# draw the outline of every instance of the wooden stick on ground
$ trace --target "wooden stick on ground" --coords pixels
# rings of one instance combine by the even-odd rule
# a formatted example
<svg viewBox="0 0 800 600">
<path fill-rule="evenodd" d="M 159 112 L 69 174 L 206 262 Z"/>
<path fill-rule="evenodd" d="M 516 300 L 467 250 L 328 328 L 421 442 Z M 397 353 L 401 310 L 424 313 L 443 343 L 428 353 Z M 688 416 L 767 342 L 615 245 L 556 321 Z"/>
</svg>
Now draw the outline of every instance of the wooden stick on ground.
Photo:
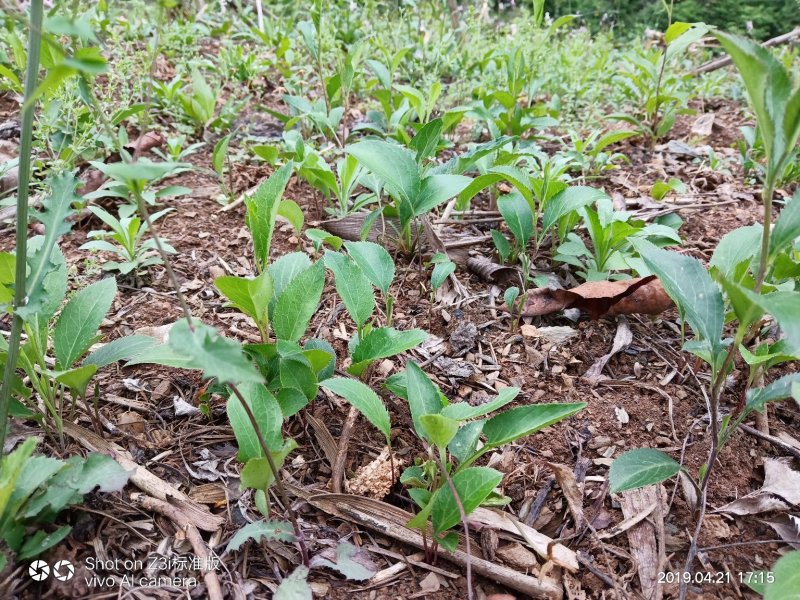
<svg viewBox="0 0 800 600">
<path fill-rule="evenodd" d="M 728 55 L 710 62 L 703 64 L 692 71 L 692 75 L 697 75 L 720 69 L 732 64 L 732 60 Z M 799 27 L 790 32 L 766 41 L 762 45 L 762 47 L 769 47 L 779 45 L 800 37 L 800 27 Z"/>
</svg>

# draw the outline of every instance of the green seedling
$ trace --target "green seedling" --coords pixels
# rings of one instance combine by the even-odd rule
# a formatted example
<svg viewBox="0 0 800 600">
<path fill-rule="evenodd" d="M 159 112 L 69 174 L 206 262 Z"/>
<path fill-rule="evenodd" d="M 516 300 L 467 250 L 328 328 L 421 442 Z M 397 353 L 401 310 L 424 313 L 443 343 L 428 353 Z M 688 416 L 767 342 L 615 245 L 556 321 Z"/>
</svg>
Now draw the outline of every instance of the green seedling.
<svg viewBox="0 0 800 600">
<path fill-rule="evenodd" d="M 118 219 L 100 207 L 93 207 L 88 209 L 111 229 L 90 231 L 88 235 L 92 240 L 82 245 L 80 249 L 107 252 L 117 255 L 121 260 L 104 262 L 102 266 L 104 270 L 117 271 L 123 275 L 132 275 L 138 282 L 141 271 L 150 266 L 164 264 L 153 238 L 144 239 L 150 231 L 150 224 L 154 223 L 175 209 L 170 208 L 159 211 L 149 216 L 150 223 L 144 222 L 133 213 Z M 175 254 L 176 250 L 163 238 L 161 242 L 164 251 L 169 254 Z M 132 208 L 129 204 L 120 209 L 121 214 L 130 213 Z"/>
</svg>

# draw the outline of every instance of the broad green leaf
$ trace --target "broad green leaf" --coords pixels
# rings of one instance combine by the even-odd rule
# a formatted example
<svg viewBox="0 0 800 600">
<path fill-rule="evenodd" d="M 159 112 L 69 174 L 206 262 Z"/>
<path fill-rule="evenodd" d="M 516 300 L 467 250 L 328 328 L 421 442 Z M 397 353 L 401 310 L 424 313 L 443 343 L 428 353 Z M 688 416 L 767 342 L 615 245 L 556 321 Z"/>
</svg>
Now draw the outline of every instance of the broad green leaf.
<svg viewBox="0 0 800 600">
<path fill-rule="evenodd" d="M 558 223 L 560 219 L 581 208 L 592 204 L 608 196 L 604 191 L 590 187 L 584 186 L 572 186 L 563 190 L 548 200 L 545 205 L 542 228 L 542 234 Z"/>
<path fill-rule="evenodd" d="M 98 337 L 98 329 L 110 307 L 114 299 L 117 290 L 115 280 L 111 278 L 107 278 L 84 288 L 73 296 L 60 314 L 54 330 L 54 350 L 58 363 L 62 369 L 68 369 L 79 359 Z"/>
<path fill-rule="evenodd" d="M 771 582 L 766 576 L 764 579 L 767 583 L 764 594 L 764 600 L 797 600 L 800 587 L 800 551 L 792 551 L 780 558 L 775 564 L 772 569 L 771 574 L 774 578 Z"/>
<path fill-rule="evenodd" d="M 435 152 L 439 142 L 443 128 L 443 122 L 441 118 L 437 118 L 424 125 L 417 133 L 412 140 L 410 144 L 411 148 L 416 151 L 416 159 L 417 163 L 421 163 L 424 159 L 435 156 Z"/>
<path fill-rule="evenodd" d="M 212 165 L 217 174 L 221 176 L 224 171 L 225 159 L 227 159 L 229 143 L 231 138 L 231 134 L 228 134 L 220 139 L 216 144 L 213 150 L 212 157 Z"/>
<path fill-rule="evenodd" d="M 52 315 L 60 304 L 66 289 L 66 269 L 61 275 L 63 256 L 56 246 L 57 240 L 71 229 L 73 223 L 67 218 L 72 211 L 71 204 L 79 200 L 74 190 L 79 180 L 70 174 L 65 173 L 52 178 L 50 185 L 50 192 L 42 201 L 43 210 L 33 215 L 45 226 L 45 235 L 35 243 L 31 239 L 28 248 L 28 258 L 29 271 L 26 281 L 26 289 L 27 301 L 25 305 L 17 308 L 16 314 L 27 321 L 35 315 L 42 316 L 45 311 L 48 317 Z"/>
<path fill-rule="evenodd" d="M 520 291 L 518 287 L 513 286 L 506 289 L 503 296 L 504 301 L 509 310 L 511 311 L 515 310 L 514 304 L 518 297 Z"/>
<path fill-rule="evenodd" d="M 472 419 L 478 417 L 483 416 L 501 408 L 514 400 L 521 390 L 515 387 L 502 388 L 494 399 L 478 406 L 473 406 L 465 402 L 452 403 L 442 409 L 441 414 L 447 417 L 461 421 Z"/>
<path fill-rule="evenodd" d="M 721 341 L 724 313 L 723 298 L 718 285 L 713 281 L 704 267 L 692 257 L 660 249 L 643 239 L 631 239 L 630 242 L 639 253 L 649 269 L 658 276 L 667 294 L 671 297 L 696 333 L 711 344 L 713 355 L 717 354 Z"/>
<path fill-rule="evenodd" d="M 719 277 L 719 281 L 738 320 L 740 327 L 746 327 L 762 316 L 764 311 L 752 298 L 753 295 L 751 291 L 741 285 L 729 280 L 724 277 Z M 706 362 L 713 363 L 713 356 L 711 360 Z"/>
<path fill-rule="evenodd" d="M 439 390 L 435 385 L 415 362 L 409 361 L 406 366 L 405 373 L 409 407 L 416 432 L 419 437 L 425 438 L 425 431 L 420 419 L 423 415 L 438 414 L 442 411 L 442 402 Z"/>
<path fill-rule="evenodd" d="M 427 339 L 427 334 L 419 329 L 400 331 L 390 327 L 381 327 L 372 330 L 359 341 L 352 354 L 352 366 L 347 370 L 358 377 L 366 366 L 377 359 L 394 356 L 415 347 Z"/>
<path fill-rule="evenodd" d="M 426 435 L 426 439 L 437 448 L 443 449 L 448 446 L 456 434 L 459 428 L 459 422 L 453 419 L 437 414 L 429 414 L 420 416 L 420 423 Z"/>
<path fill-rule="evenodd" d="M 274 476 L 267 458 L 263 456 L 250 459 L 244 466 L 240 474 L 241 486 L 258 490 L 266 490 L 274 481 Z M 282 447 L 276 451 L 270 448 L 270 452 L 274 463 L 279 472 L 286 457 L 299 446 L 292 438 L 286 440 Z"/>
<path fill-rule="evenodd" d="M 612 493 L 619 493 L 624 491 L 643 487 L 661 482 L 674 476 L 680 471 L 680 464 L 661 451 L 648 448 L 640 448 L 623 453 L 612 463 L 609 474 L 610 489 Z"/>
<path fill-rule="evenodd" d="M 388 445 L 390 445 L 391 426 L 389 413 L 381 400 L 375 392 L 365 384 L 355 379 L 340 377 L 326 379 L 321 383 L 323 387 L 344 398 L 363 414 L 365 418 L 384 434 Z"/>
<path fill-rule="evenodd" d="M 15 482 L 7 488 L 2 487 L 7 483 L 0 479 L 0 496 L 2 496 L 2 491 L 13 492 L 8 500 L 8 509 L 5 514 L 16 515 L 20 508 L 37 489 L 67 464 L 63 461 L 40 455 L 35 455 L 27 458 L 18 473 L 12 473 L 12 477 L 18 475 Z M 4 514 L 2 498 L 0 498 L 0 515 Z M 8 467 L 13 469 L 13 464 Z"/>
<path fill-rule="evenodd" d="M 135 355 L 125 363 L 124 367 L 133 366 L 139 364 L 156 364 L 178 368 L 189 369 L 197 368 L 193 359 L 167 343 L 160 344 L 153 338 L 154 344 Z"/>
<path fill-rule="evenodd" d="M 358 161 L 383 181 L 389 187 L 388 191 L 403 200 L 409 202 L 418 195 L 421 184 L 417 165 L 412 154 L 407 150 L 395 144 L 384 141 L 370 140 L 363 140 L 353 145 L 347 146 L 344 150 L 349 154 L 355 156 Z"/>
<path fill-rule="evenodd" d="M 143 190 L 145 185 L 158 180 L 181 168 L 189 167 L 188 163 L 166 162 L 154 162 L 144 159 L 133 162 L 123 162 L 107 163 L 96 161 L 89 163 L 108 177 L 122 183 L 131 189 Z"/>
<path fill-rule="evenodd" d="M 335 278 L 335 284 L 337 292 L 342 299 L 349 314 L 360 330 L 372 314 L 375 308 L 375 300 L 371 283 L 358 265 L 346 255 L 336 252 L 326 251 L 324 257 L 325 265 L 333 271 Z"/>
<path fill-rule="evenodd" d="M 782 210 L 774 226 L 770 240 L 769 249 L 770 255 L 774 255 L 800 236 L 800 187 L 795 192 L 793 198 L 789 200 Z M 758 226 L 760 230 L 762 226 Z"/>
<path fill-rule="evenodd" d="M 291 161 L 276 171 L 256 189 L 253 195 L 249 197 L 245 196 L 245 203 L 247 207 L 247 213 L 246 222 L 252 233 L 255 258 L 259 271 L 264 271 L 268 267 L 272 237 L 281 199 L 293 169 Z"/>
<path fill-rule="evenodd" d="M 294 200 L 286 199 L 280 202 L 277 214 L 287 220 L 298 234 L 301 232 L 304 222 L 304 213 L 298 204 Z"/>
<path fill-rule="evenodd" d="M 240 344 L 218 334 L 216 329 L 194 319 L 194 332 L 190 329 L 186 320 L 182 319 L 172 326 L 169 333 L 169 347 L 182 357 L 188 357 L 191 368 L 202 370 L 204 379 L 215 378 L 224 383 L 262 382 L 263 378 L 244 354 Z"/>
<path fill-rule="evenodd" d="M 419 194 L 412 198 L 411 203 L 413 207 L 414 215 L 418 216 L 426 214 L 444 202 L 460 194 L 469 184 L 472 180 L 468 177 L 461 175 L 430 175 L 423 180 L 420 187 Z"/>
<path fill-rule="evenodd" d="M 346 250 L 368 278 L 373 285 L 382 291 L 386 296 L 395 274 L 395 264 L 387 250 L 383 247 L 375 243 L 367 241 L 353 242 L 348 241 L 344 243 Z"/>
<path fill-rule="evenodd" d="M 283 580 L 275 591 L 274 600 L 312 600 L 313 596 L 312 590 L 307 581 L 309 570 L 306 566 L 300 565 L 289 575 Z"/>
<path fill-rule="evenodd" d="M 465 514 L 468 515 L 477 508 L 502 481 L 502 473 L 488 467 L 471 467 L 457 473 L 451 478 L 461 501 Z M 459 509 L 449 485 L 445 482 L 434 495 L 431 517 L 435 533 L 440 533 L 449 529 L 462 521 Z"/>
<path fill-rule="evenodd" d="M 155 339 L 149 336 L 141 335 L 132 335 L 116 339 L 110 342 L 105 344 L 90 354 L 82 361 L 81 365 L 88 365 L 92 364 L 100 368 L 121 360 L 125 360 L 131 358 L 144 352 L 156 344 Z"/>
<path fill-rule="evenodd" d="M 487 446 L 498 447 L 531 434 L 575 414 L 587 406 L 587 403 L 556 403 L 552 404 L 536 404 L 517 407 L 495 416 L 488 420 L 484 426 L 483 431 L 487 440 Z"/>
<path fill-rule="evenodd" d="M 307 397 L 300 389 L 289 387 L 284 387 L 277 392 L 276 398 L 284 418 L 287 419 L 296 414 L 308 405 L 309 401 Z"/>
<path fill-rule="evenodd" d="M 275 260 L 269 267 L 268 271 L 272 280 L 273 288 L 273 302 L 276 302 L 281 295 L 288 284 L 298 275 L 310 267 L 312 263 L 308 255 L 302 252 L 293 252 L 282 256 Z"/>
<path fill-rule="evenodd" d="M 59 372 L 55 376 L 56 380 L 71 390 L 73 390 L 81 396 L 85 396 L 87 387 L 91 379 L 97 371 L 98 367 L 94 364 L 90 364 Z"/>
<path fill-rule="evenodd" d="M 431 285 L 434 290 L 438 289 L 443 285 L 445 281 L 456 269 L 456 264 L 453 262 L 448 260 L 445 262 L 436 263 L 431 275 Z"/>
<path fill-rule="evenodd" d="M 317 372 L 317 377 L 320 382 L 332 376 L 334 372 L 336 360 L 336 354 L 330 343 L 323 339 L 315 338 L 311 338 L 305 342 L 304 348 L 306 351 L 313 350 L 324 352 L 328 357 L 327 362 L 323 365 L 309 357 L 309 360 Z"/>
<path fill-rule="evenodd" d="M 292 525 L 284 521 L 256 521 L 245 525 L 232 536 L 225 549 L 224 553 L 226 553 L 240 549 L 243 544 L 251 540 L 259 544 L 262 540 L 269 541 L 280 541 L 290 543 L 295 541 Z"/>
<path fill-rule="evenodd" d="M 497 203 L 498 209 L 506 223 L 516 239 L 520 249 L 524 251 L 533 234 L 533 226 L 534 216 L 527 201 L 519 194 L 512 193 L 498 199 Z"/>
<path fill-rule="evenodd" d="M 768 173 L 777 175 L 780 171 L 788 149 L 792 148 L 797 140 L 796 131 L 786 131 L 784 127 L 784 117 L 797 118 L 788 110 L 789 99 L 792 89 L 792 81 L 783 66 L 769 50 L 750 40 L 734 35 L 715 30 L 714 34 L 733 61 L 741 75 L 752 107 L 756 115 L 757 122 L 764 144 L 768 165 Z"/>
<path fill-rule="evenodd" d="M 282 445 L 281 431 L 283 419 L 283 414 L 277 401 L 264 385 L 259 383 L 244 383 L 237 387 L 251 410 L 260 431 L 269 449 L 273 452 Z M 252 458 L 262 457 L 263 453 L 257 435 L 247 414 L 239 399 L 235 394 L 231 393 L 226 404 L 228 417 L 239 447 L 238 457 L 242 462 L 246 462 Z"/>
<path fill-rule="evenodd" d="M 721 238 L 715 250 L 709 263 L 709 267 L 716 267 L 725 278 L 731 278 L 739 265 L 746 260 L 750 260 L 759 253 L 763 227 L 761 225 L 755 224 L 738 228 L 727 233 Z"/>
<path fill-rule="evenodd" d="M 318 385 L 316 374 L 303 353 L 298 353 L 287 356 L 281 356 L 278 361 L 279 365 L 278 367 L 280 386 L 284 388 L 295 388 L 301 391 L 306 396 L 307 400 L 313 399 L 316 395 L 318 391 Z"/>
<path fill-rule="evenodd" d="M 303 336 L 310 320 L 317 309 L 325 282 L 325 269 L 323 261 L 319 261 L 295 277 L 286 287 L 277 300 L 272 318 L 272 327 L 277 337 L 284 340 L 297 341 Z"/>
<path fill-rule="evenodd" d="M 265 323 L 268 305 L 273 296 L 272 282 L 269 272 L 264 272 L 253 279 L 233 276 L 222 276 L 214 280 L 214 285 L 235 307 L 255 320 L 258 324 Z"/>
<path fill-rule="evenodd" d="M 335 553 L 335 559 L 332 561 L 326 558 L 321 554 L 314 555 L 310 562 L 310 567 L 326 567 L 337 571 L 349 580 L 362 581 L 372 578 L 377 571 L 365 549 L 359 549 L 348 542 L 338 542 Z"/>
<path fill-rule="evenodd" d="M 466 423 L 462 426 L 448 446 L 448 450 L 454 458 L 455 457 L 459 464 L 463 463 L 469 459 L 476 451 L 477 445 L 486 420 L 477 420 Z"/>
<path fill-rule="evenodd" d="M 749 389 L 746 394 L 746 405 L 749 410 L 754 410 L 762 412 L 768 402 L 776 401 L 786 399 L 793 396 L 793 386 L 800 384 L 800 373 L 793 373 L 784 376 L 763 387 Z"/>
<path fill-rule="evenodd" d="M 748 297 L 760 308 L 773 316 L 780 326 L 786 338 L 792 346 L 796 348 L 800 347 L 800 292 L 784 291 L 777 291 L 769 294 L 761 295 L 748 290 L 744 290 Z"/>
</svg>

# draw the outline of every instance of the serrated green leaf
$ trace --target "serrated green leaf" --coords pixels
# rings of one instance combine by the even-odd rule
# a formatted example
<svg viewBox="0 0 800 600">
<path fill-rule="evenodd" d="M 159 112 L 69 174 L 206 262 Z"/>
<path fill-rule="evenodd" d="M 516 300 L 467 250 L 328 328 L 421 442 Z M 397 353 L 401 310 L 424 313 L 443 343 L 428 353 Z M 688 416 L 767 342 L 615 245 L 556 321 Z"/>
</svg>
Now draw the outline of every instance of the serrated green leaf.
<svg viewBox="0 0 800 600">
<path fill-rule="evenodd" d="M 502 480 L 502 473 L 488 467 L 471 467 L 458 472 L 451 478 L 461 501 L 465 514 L 468 515 L 482 503 Z M 461 521 L 461 515 L 449 484 L 445 483 L 434 495 L 431 515 L 434 531 L 440 533 L 449 529 Z"/>
<path fill-rule="evenodd" d="M 541 234 L 542 235 L 559 222 L 560 219 L 581 208 L 594 203 L 609 196 L 601 190 L 585 186 L 572 186 L 563 190 L 548 200 L 545 206 Z"/>
<path fill-rule="evenodd" d="M 749 389 L 746 394 L 746 405 L 749 410 L 755 410 L 762 413 L 768 402 L 776 401 L 786 399 L 793 396 L 794 386 L 800 385 L 800 374 L 796 373 L 792 373 L 784 376 L 763 387 Z"/>
<path fill-rule="evenodd" d="M 612 463 L 609 473 L 610 490 L 613 494 L 658 483 L 674 476 L 679 472 L 681 465 L 663 452 L 648 448 L 640 448 L 623 453 Z"/>
<path fill-rule="evenodd" d="M 389 413 L 381 400 L 375 392 L 365 384 L 355 379 L 340 377 L 326 379 L 321 383 L 323 387 L 344 398 L 353 406 L 386 437 L 387 445 L 390 445 L 391 426 Z"/>
<path fill-rule="evenodd" d="M 240 549 L 243 544 L 251 540 L 259 544 L 262 540 L 271 541 L 280 541 L 290 543 L 294 542 L 295 538 L 292 526 L 290 523 L 283 521 L 256 521 L 245 525 L 236 532 L 232 537 L 226 547 L 224 553 L 226 553 Z"/>
<path fill-rule="evenodd" d="M 716 355 L 721 343 L 724 312 L 723 298 L 720 290 L 700 263 L 692 257 L 660 249 L 643 239 L 631 239 L 630 242 L 639 253 L 649 269 L 657 275 L 667 293 L 675 302 L 695 332 L 711 344 L 713 354 Z"/>
<path fill-rule="evenodd" d="M 260 431 L 268 447 L 272 451 L 281 446 L 283 442 L 281 434 L 283 414 L 277 401 L 264 385 L 259 383 L 244 383 L 237 387 L 251 410 Z M 231 392 L 226 404 L 228 417 L 239 447 L 239 459 L 245 463 L 251 459 L 264 456 L 256 433 L 248 416 L 238 397 Z"/>
<path fill-rule="evenodd" d="M 338 252 L 326 251 L 324 257 L 325 265 L 334 272 L 336 290 L 344 303 L 348 313 L 360 330 L 372 314 L 375 308 L 375 302 L 372 285 L 367 277 L 358 265 L 348 257 Z"/>
<path fill-rule="evenodd" d="M 352 366 L 348 369 L 350 373 L 359 376 L 370 363 L 378 359 L 390 357 L 415 347 L 427 339 L 427 334 L 419 329 L 400 331 L 390 327 L 381 327 L 372 330 L 359 341 L 353 352 L 352 359 Z"/>
<path fill-rule="evenodd" d="M 264 271 L 268 265 L 272 238 L 281 198 L 293 171 L 293 165 L 291 161 L 276 171 L 258 187 L 252 196 L 244 198 L 247 209 L 246 223 L 252 233 L 255 258 L 259 271 Z"/>
<path fill-rule="evenodd" d="M 300 565 L 289 575 L 283 580 L 275 591 L 274 600 L 312 600 L 313 596 L 311 588 L 307 581 L 309 570 L 306 566 Z"/>
<path fill-rule="evenodd" d="M 266 457 L 262 456 L 250 459 L 244 466 L 240 474 L 241 486 L 251 488 L 258 490 L 266 490 L 274 481 L 273 473 Z M 279 472 L 287 456 L 299 446 L 294 439 L 289 438 L 278 451 L 270 449 L 270 453 L 274 463 Z"/>
<path fill-rule="evenodd" d="M 425 431 L 420 419 L 423 415 L 438 414 L 442 411 L 442 403 L 439 390 L 416 363 L 409 361 L 405 370 L 408 401 L 414 427 L 419 437 L 425 438 Z"/>
<path fill-rule="evenodd" d="M 180 357 L 189 358 L 190 368 L 201 370 L 205 379 L 215 378 L 224 383 L 234 383 L 239 384 L 247 382 L 261 383 L 263 379 L 250 360 L 245 356 L 239 343 L 219 335 L 216 329 L 195 320 L 193 323 L 195 330 L 191 331 L 186 320 L 182 319 L 174 324 L 170 329 L 168 346 Z"/>
<path fill-rule="evenodd" d="M 587 406 L 587 403 L 556 403 L 552 404 L 536 404 L 517 407 L 495 416 L 488 420 L 485 424 L 483 430 L 487 440 L 487 446 L 498 447 L 515 440 L 529 435 L 548 426 L 574 415 Z"/>
<path fill-rule="evenodd" d="M 408 203 L 419 194 L 421 183 L 417 166 L 413 155 L 407 150 L 395 144 L 384 141 L 370 140 L 363 140 L 353 145 L 347 146 L 344 151 L 352 155 L 363 165 L 386 183 L 389 192 Z"/>
<path fill-rule="evenodd" d="M 98 329 L 110 307 L 116 294 L 116 281 L 112 278 L 107 278 L 83 288 L 71 298 L 61 313 L 54 329 L 54 350 L 58 363 L 62 369 L 69 369 L 85 352 L 98 337 Z"/>
<path fill-rule="evenodd" d="M 383 247 L 375 243 L 367 241 L 355 242 L 345 241 L 344 245 L 348 253 L 358 265 L 373 285 L 382 291 L 386 295 L 395 275 L 395 264 L 387 250 Z"/>
<path fill-rule="evenodd" d="M 325 269 L 323 261 L 319 261 L 295 277 L 286 287 L 277 300 L 272 318 L 272 327 L 277 337 L 282 340 L 297 341 L 303 336 L 310 320 L 317 309 L 325 283 Z"/>
</svg>

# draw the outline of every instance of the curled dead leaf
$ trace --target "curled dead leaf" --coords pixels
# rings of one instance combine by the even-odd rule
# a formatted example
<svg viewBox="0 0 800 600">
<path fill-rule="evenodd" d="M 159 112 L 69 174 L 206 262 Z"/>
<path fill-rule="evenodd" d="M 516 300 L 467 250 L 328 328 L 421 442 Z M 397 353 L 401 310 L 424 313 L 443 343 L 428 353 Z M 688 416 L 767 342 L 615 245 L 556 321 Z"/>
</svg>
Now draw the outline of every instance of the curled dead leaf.
<svg viewBox="0 0 800 600">
<path fill-rule="evenodd" d="M 562 289 L 540 288 L 530 292 L 521 316 L 533 317 L 548 314 L 569 308 L 578 308 L 588 313 L 593 320 L 603 316 L 611 316 L 637 313 L 654 315 L 659 314 L 672 306 L 672 302 L 658 279 L 652 275 L 647 277 L 616 281 L 599 281 L 587 282 L 570 290 Z"/>
</svg>

